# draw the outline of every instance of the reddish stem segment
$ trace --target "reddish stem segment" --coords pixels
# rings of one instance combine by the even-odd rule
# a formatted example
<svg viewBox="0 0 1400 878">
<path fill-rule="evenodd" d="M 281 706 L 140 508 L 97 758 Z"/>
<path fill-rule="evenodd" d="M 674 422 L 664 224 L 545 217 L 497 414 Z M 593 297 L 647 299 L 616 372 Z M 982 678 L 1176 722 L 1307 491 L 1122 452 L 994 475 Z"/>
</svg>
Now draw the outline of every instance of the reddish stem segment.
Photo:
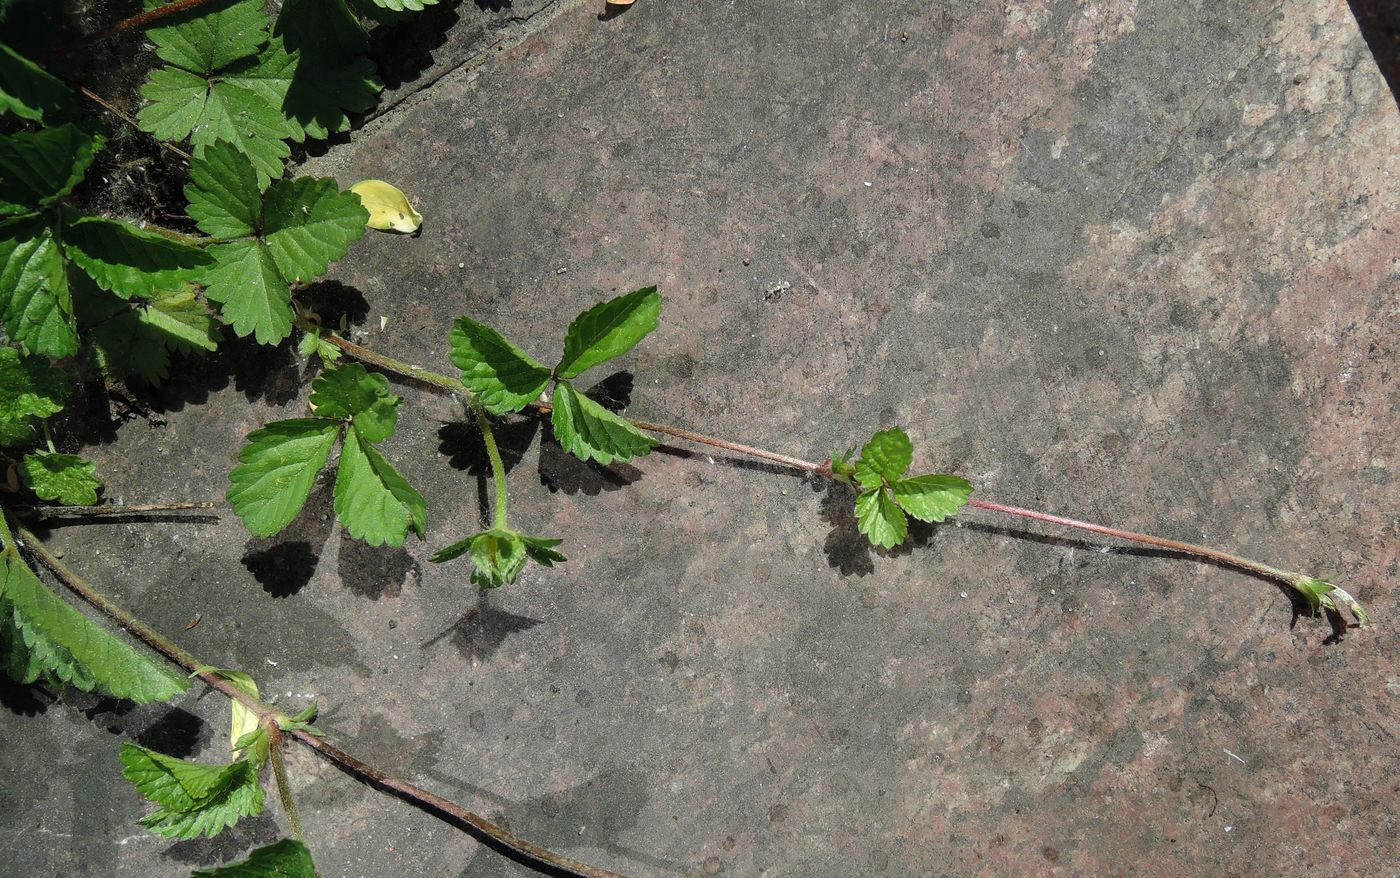
<svg viewBox="0 0 1400 878">
<path fill-rule="evenodd" d="M 212 0 L 174 0 L 169 3 L 119 21 L 109 26 L 51 52 L 42 62 L 47 65 L 67 57 L 85 47 L 131 29 L 146 27 L 167 16 L 203 5 Z"/>
</svg>

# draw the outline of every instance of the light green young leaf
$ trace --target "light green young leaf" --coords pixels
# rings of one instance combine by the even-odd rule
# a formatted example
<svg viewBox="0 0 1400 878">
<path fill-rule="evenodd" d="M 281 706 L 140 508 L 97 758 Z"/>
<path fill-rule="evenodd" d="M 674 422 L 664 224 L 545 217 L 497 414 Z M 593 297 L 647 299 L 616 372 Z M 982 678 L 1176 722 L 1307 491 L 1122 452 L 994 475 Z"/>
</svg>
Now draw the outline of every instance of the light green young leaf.
<svg viewBox="0 0 1400 878">
<path fill-rule="evenodd" d="M 256 732 L 260 726 L 258 716 L 236 699 L 230 699 L 231 708 L 230 747 L 235 754 L 244 747 L 238 743 L 246 736 Z M 245 672 L 208 665 L 201 665 L 189 676 L 193 677 L 204 674 L 213 674 L 228 682 L 244 693 L 256 699 L 261 697 L 255 679 Z M 260 762 L 254 760 L 254 764 L 261 766 Z"/>
<path fill-rule="evenodd" d="M 53 203 L 68 195 L 83 178 L 104 141 L 102 137 L 92 137 L 71 123 L 32 131 L 0 136 L 0 216 L 22 214 Z"/>
<path fill-rule="evenodd" d="M 19 423 L 30 417 L 46 418 L 62 410 L 67 387 L 66 375 L 42 357 L 25 355 L 10 346 L 0 346 L 0 425 Z"/>
<path fill-rule="evenodd" d="M 526 542 L 521 534 L 502 528 L 492 528 L 446 547 L 433 555 L 430 560 L 437 564 L 454 559 L 470 552 L 475 566 L 470 578 L 472 582 L 484 588 L 495 588 L 515 581 L 525 565 L 528 556 Z"/>
<path fill-rule="evenodd" d="M 860 461 L 856 465 L 856 479 L 863 487 L 873 488 L 879 485 L 881 478 L 890 482 L 900 478 L 912 463 L 912 444 L 907 434 L 901 428 L 895 427 L 875 434 L 862 449 Z"/>
<path fill-rule="evenodd" d="M 189 353 L 199 350 L 211 352 L 218 348 L 218 331 L 212 316 L 198 299 L 192 286 L 186 284 L 174 289 L 157 290 L 135 310 L 139 319 L 160 342 L 169 349 L 183 353 Z"/>
<path fill-rule="evenodd" d="M 91 506 L 97 503 L 97 491 L 103 484 L 94 476 L 96 464 L 77 455 L 40 451 L 36 451 L 25 455 L 19 465 L 21 483 L 41 499 L 49 501 L 56 501 L 65 506 Z"/>
<path fill-rule="evenodd" d="M 243 240 L 208 248 L 216 263 L 204 274 L 207 298 L 221 305 L 221 314 L 240 338 L 253 334 L 259 344 L 275 344 L 290 335 L 293 323 L 290 287 L 280 273 L 266 245 L 257 240 Z"/>
<path fill-rule="evenodd" d="M 188 762 L 129 743 L 123 746 L 121 757 L 126 778 L 134 784 L 144 797 L 160 806 L 158 810 L 141 820 L 141 824 L 164 837 L 186 840 L 202 835 L 212 837 L 243 818 L 261 813 L 264 801 L 264 792 L 258 780 L 257 770 L 250 762 L 241 760 L 225 765 L 211 765 Z"/>
<path fill-rule="evenodd" d="M 426 504 L 422 497 L 395 469 L 392 464 L 354 427 L 349 431 L 342 450 L 334 493 L 336 514 L 352 537 L 363 540 L 371 546 L 388 545 L 401 547 L 410 529 L 423 540 L 426 521 Z"/>
<path fill-rule="evenodd" d="M 78 343 L 67 271 L 60 248 L 51 228 L 38 216 L 0 220 L 0 317 L 11 340 L 24 345 L 32 352 L 60 358 L 77 352 Z"/>
<path fill-rule="evenodd" d="M 466 317 L 459 317 L 451 333 L 451 359 L 463 372 L 463 381 L 488 411 L 497 414 L 519 411 L 539 396 L 549 382 L 550 371 L 492 328 Z"/>
<path fill-rule="evenodd" d="M 855 508 L 859 531 L 868 537 L 872 544 L 885 548 L 891 548 L 902 543 L 906 537 L 908 524 L 906 516 L 883 487 L 861 492 L 857 498 Z"/>
<path fill-rule="evenodd" d="M 205 4 L 198 9 L 173 14 L 147 30 L 146 35 L 156 47 L 156 54 L 166 62 L 191 71 L 208 74 L 242 58 L 255 55 L 261 45 L 267 41 L 268 16 L 264 13 L 262 0 L 223 0 L 210 4 Z"/>
<path fill-rule="evenodd" d="M 302 731 L 317 737 L 324 737 L 324 732 L 310 723 L 317 715 L 318 709 L 317 704 L 313 703 L 293 717 L 277 717 L 277 724 L 283 732 Z"/>
<path fill-rule="evenodd" d="M 124 221 L 81 215 L 66 211 L 63 234 L 65 255 L 103 288 L 125 298 L 154 296 L 158 289 L 174 289 L 196 277 L 202 269 L 214 260 L 202 250 L 138 228 Z"/>
<path fill-rule="evenodd" d="M 341 431 L 342 422 L 319 418 L 308 418 L 273 422 L 253 432 L 239 455 L 240 465 L 231 472 L 227 499 L 255 536 L 270 536 L 280 531 L 294 520 L 309 496 L 317 475 L 324 466 Z"/>
<path fill-rule="evenodd" d="M 304 359 L 316 355 L 327 365 L 333 364 L 340 360 L 342 355 L 340 349 L 321 337 L 319 329 L 315 329 L 304 333 L 298 343 L 298 351 Z"/>
<path fill-rule="evenodd" d="M 191 184 L 183 189 L 188 202 L 187 213 L 206 234 L 220 238 L 240 237 L 254 234 L 261 226 L 262 199 L 256 172 L 248 160 L 231 143 L 219 142 L 208 146 L 190 165 Z"/>
<path fill-rule="evenodd" d="M 74 609 L 43 585 L 23 561 L 10 557 L 0 557 L 0 597 L 12 606 L 25 645 L 37 662 L 63 682 L 88 691 L 95 689 L 140 703 L 168 700 L 187 688 L 187 683 L 180 677 L 136 652 L 132 647 Z"/>
<path fill-rule="evenodd" d="M 642 433 L 630 423 L 609 411 L 588 397 L 578 393 L 567 383 L 559 382 L 554 395 L 552 421 L 555 438 L 565 450 L 584 461 L 593 460 L 605 466 L 615 460 L 626 462 L 634 457 L 648 454 L 659 442 Z"/>
<path fill-rule="evenodd" d="M 263 219 L 267 245 L 282 275 L 289 281 L 309 282 L 324 273 L 332 262 L 344 256 L 351 244 L 365 234 L 368 213 L 355 193 L 341 191 L 333 179 L 300 177 L 275 182 L 264 195 Z"/>
<path fill-rule="evenodd" d="M 29 59 L 16 52 L 8 46 L 0 44 L 0 114 L 13 113 L 25 120 L 54 122 L 58 119 L 71 118 L 77 115 L 75 96 L 63 83 Z"/>
<path fill-rule="evenodd" d="M 361 364 L 349 364 L 322 372 L 313 383 L 310 403 L 318 417 L 346 420 L 352 419 L 356 430 L 364 439 L 372 443 L 381 442 L 393 435 L 396 426 L 397 410 L 401 398 L 389 392 L 389 381 L 384 375 L 369 372 Z"/>
<path fill-rule="evenodd" d="M 894 481 L 891 487 L 895 501 L 914 518 L 926 522 L 940 522 L 957 513 L 967 502 L 972 490 L 970 483 L 959 477 L 948 475 L 926 475 Z"/>
<path fill-rule="evenodd" d="M 565 341 L 563 357 L 555 372 L 560 378 L 572 378 L 592 367 L 626 353 L 658 326 L 662 298 L 653 285 L 601 303 L 580 314 L 570 325 Z"/>
<path fill-rule="evenodd" d="M 191 878 L 316 878 L 317 874 L 310 852 L 303 843 L 290 839 L 283 840 L 255 849 L 244 860 L 224 866 L 198 870 L 191 874 Z"/>
</svg>

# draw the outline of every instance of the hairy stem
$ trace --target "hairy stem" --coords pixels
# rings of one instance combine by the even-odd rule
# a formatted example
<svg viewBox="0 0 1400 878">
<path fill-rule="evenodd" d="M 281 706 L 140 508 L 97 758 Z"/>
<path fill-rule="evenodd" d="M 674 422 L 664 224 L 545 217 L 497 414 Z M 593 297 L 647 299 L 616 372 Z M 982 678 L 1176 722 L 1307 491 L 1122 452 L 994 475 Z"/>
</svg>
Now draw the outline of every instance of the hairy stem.
<svg viewBox="0 0 1400 878">
<path fill-rule="evenodd" d="M 269 753 L 274 778 L 282 808 L 288 819 L 295 839 L 305 842 L 298 811 L 292 797 L 282 749 L 284 740 L 283 731 L 274 723 L 269 723 L 268 728 L 270 739 Z"/>
<path fill-rule="evenodd" d="M 18 517 L 29 519 L 72 519 L 79 520 L 197 510 L 208 510 L 216 508 L 217 504 L 211 500 L 192 502 L 138 504 L 90 507 L 64 507 L 24 506 L 15 508 L 13 512 Z"/>
<path fill-rule="evenodd" d="M 116 22 L 101 30 L 88 35 L 66 45 L 52 52 L 42 60 L 47 65 L 67 57 L 90 45 L 131 29 L 149 27 L 162 18 L 206 4 L 212 0 L 172 0 L 174 1 Z"/>
<path fill-rule="evenodd" d="M 494 518 L 494 528 L 507 529 L 507 517 L 508 497 L 505 467 L 489 420 L 481 405 L 473 398 L 471 405 L 491 463 L 496 499 Z"/>
<path fill-rule="evenodd" d="M 418 808 L 465 828 L 479 840 L 535 867 L 581 878 L 625 878 L 617 873 L 591 866 L 536 845 L 512 834 L 502 827 L 457 804 L 371 766 L 325 740 L 302 730 L 291 730 L 284 734 L 315 750 L 351 774 L 383 790 L 389 791 Z M 29 550 L 69 588 L 102 613 L 168 658 L 228 697 L 241 703 L 264 722 L 276 724 L 279 719 L 291 719 L 286 713 L 246 693 L 214 672 L 199 670 L 209 666 L 100 593 L 50 551 L 28 530 L 21 527 L 17 530 Z"/>
</svg>

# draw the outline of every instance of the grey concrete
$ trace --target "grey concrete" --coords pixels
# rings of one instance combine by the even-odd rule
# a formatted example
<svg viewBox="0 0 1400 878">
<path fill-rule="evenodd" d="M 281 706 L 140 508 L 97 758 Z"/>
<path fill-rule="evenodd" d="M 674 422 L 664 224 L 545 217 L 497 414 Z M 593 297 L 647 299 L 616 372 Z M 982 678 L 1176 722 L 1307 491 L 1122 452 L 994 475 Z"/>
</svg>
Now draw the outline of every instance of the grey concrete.
<svg viewBox="0 0 1400 878">
<path fill-rule="evenodd" d="M 89 526 L 52 532 L 72 563 L 210 662 L 247 668 L 283 704 L 321 703 L 324 728 L 353 751 L 504 822 L 527 838 L 630 875 L 1385 875 L 1400 858 L 1396 635 L 1396 376 L 1400 114 L 1345 2 L 693 2 L 645 0 L 608 21 L 592 3 L 545 10 L 549 23 L 505 40 L 490 63 L 459 65 L 308 165 L 308 172 L 394 180 L 427 217 L 420 238 L 369 237 L 334 271 L 367 345 L 418 364 L 445 368 L 451 319 L 472 313 L 544 357 L 558 349 L 568 317 L 604 296 L 656 282 L 666 296 L 661 329 L 618 365 L 636 376 L 628 412 L 819 460 L 895 423 L 912 433 L 918 466 L 968 475 L 983 496 L 1236 549 L 1267 562 L 1334 575 L 1368 603 L 1380 625 L 1335 643 L 1271 584 L 1216 567 L 1063 539 L 1061 533 L 971 512 L 890 554 L 863 547 L 842 493 L 797 476 L 702 453 L 665 452 L 605 471 L 571 462 L 528 420 L 509 429 L 513 520 L 528 531 L 565 536 L 568 563 L 487 595 L 466 583 L 466 563 L 429 565 L 431 550 L 474 530 L 481 513 L 478 451 L 457 402 L 410 386 L 390 452 L 430 502 L 430 540 L 399 550 L 368 550 L 338 533 L 325 490 L 287 536 L 251 541 L 239 522 Z M 221 698 L 195 693 L 175 706 L 127 710 L 75 696 L 0 717 L 7 751 L 0 836 L 31 874 L 181 875 L 284 833 L 275 807 L 227 839 L 171 845 L 135 826 L 144 806 L 117 777 L 120 741 L 156 741 L 216 758 L 228 723 Z M 221 496 L 242 436 L 265 420 L 303 413 L 307 387 L 292 358 L 243 352 L 231 374 L 188 379 L 161 395 L 163 426 L 132 421 L 93 453 L 114 495 L 136 502 Z M 503 876 L 526 873 L 463 835 L 298 753 L 291 768 L 323 875 Z"/>
</svg>

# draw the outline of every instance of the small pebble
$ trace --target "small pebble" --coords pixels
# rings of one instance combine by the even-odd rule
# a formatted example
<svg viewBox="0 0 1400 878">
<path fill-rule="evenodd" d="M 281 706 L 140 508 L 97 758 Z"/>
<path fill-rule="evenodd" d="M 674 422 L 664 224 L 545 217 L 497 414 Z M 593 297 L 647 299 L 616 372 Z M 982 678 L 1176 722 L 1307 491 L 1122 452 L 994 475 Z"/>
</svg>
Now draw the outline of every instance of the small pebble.
<svg viewBox="0 0 1400 878">
<path fill-rule="evenodd" d="M 744 257 L 741 263 L 745 266 L 751 265 L 752 260 L 748 257 Z"/>
</svg>

